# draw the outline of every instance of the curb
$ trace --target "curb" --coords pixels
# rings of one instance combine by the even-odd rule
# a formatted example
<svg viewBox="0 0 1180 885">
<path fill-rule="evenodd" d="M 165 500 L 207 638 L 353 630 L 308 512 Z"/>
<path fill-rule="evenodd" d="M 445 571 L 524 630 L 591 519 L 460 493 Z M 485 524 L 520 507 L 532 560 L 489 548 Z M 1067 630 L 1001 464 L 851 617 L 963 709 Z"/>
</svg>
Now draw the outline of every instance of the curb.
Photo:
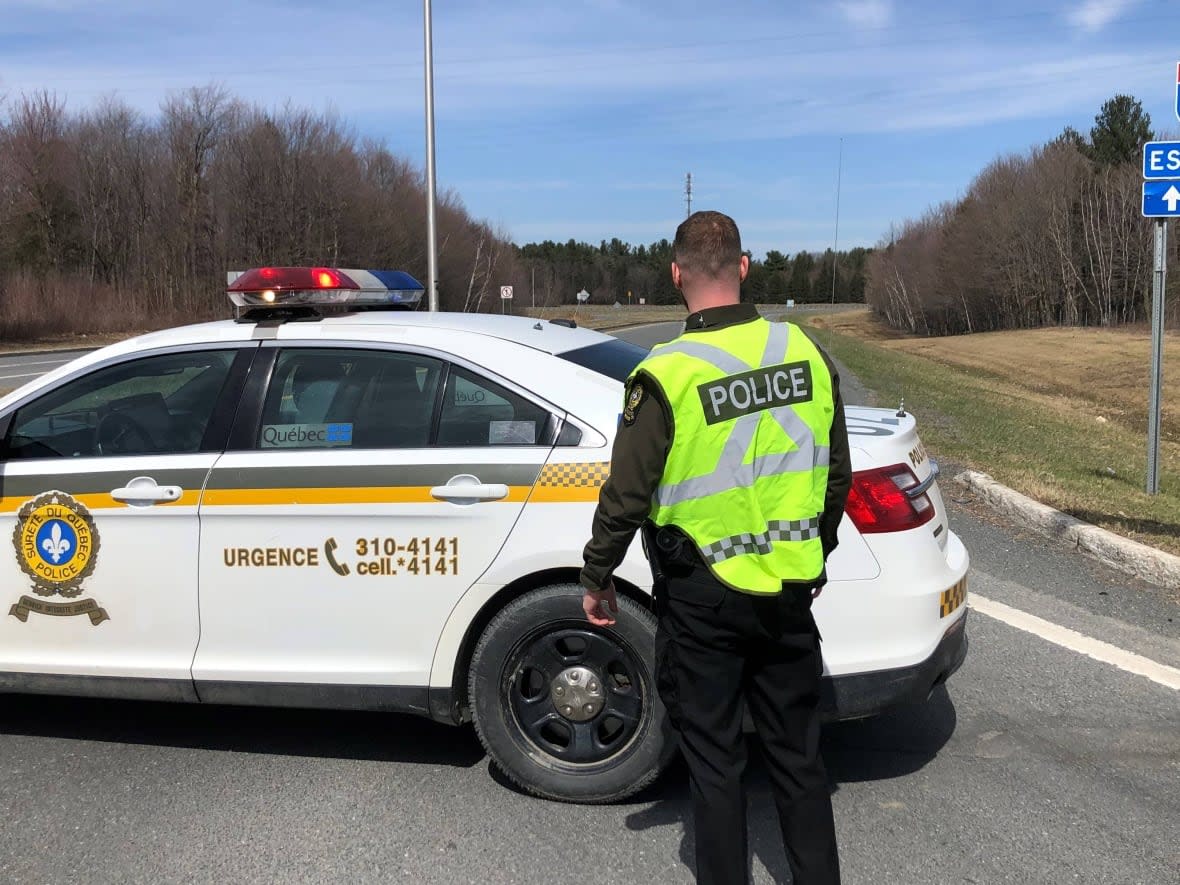
<svg viewBox="0 0 1180 885">
<path fill-rule="evenodd" d="M 1152 583 L 1173 589 L 1180 588 L 1180 557 L 1121 536 L 1078 519 L 1034 500 L 997 482 L 987 474 L 965 469 L 954 477 L 954 481 L 968 488 L 993 508 L 1008 516 L 1024 522 L 1029 528 L 1071 550 L 1077 550 L 1115 569 Z"/>
</svg>

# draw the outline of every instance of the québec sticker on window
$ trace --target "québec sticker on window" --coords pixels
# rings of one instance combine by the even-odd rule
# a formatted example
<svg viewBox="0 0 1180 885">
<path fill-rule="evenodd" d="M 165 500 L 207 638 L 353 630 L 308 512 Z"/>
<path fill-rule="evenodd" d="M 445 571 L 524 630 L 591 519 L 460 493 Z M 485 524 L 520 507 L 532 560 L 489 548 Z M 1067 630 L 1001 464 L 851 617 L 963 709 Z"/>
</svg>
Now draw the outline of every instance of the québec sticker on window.
<svg viewBox="0 0 1180 885">
<path fill-rule="evenodd" d="M 95 627 L 110 618 L 94 599 L 76 599 L 83 591 L 83 583 L 95 570 L 99 549 L 99 535 L 92 516 L 82 504 L 68 494 L 60 491 L 50 491 L 26 502 L 19 511 L 13 542 L 20 568 L 32 581 L 32 592 L 41 597 L 61 597 L 72 602 L 53 602 L 24 595 L 10 608 L 9 615 L 27 623 L 30 613 L 60 617 L 87 615 Z"/>
<path fill-rule="evenodd" d="M 302 448 L 351 446 L 353 439 L 353 425 L 349 423 L 321 423 L 305 424 L 268 424 L 263 426 L 261 437 L 261 448 Z"/>
</svg>

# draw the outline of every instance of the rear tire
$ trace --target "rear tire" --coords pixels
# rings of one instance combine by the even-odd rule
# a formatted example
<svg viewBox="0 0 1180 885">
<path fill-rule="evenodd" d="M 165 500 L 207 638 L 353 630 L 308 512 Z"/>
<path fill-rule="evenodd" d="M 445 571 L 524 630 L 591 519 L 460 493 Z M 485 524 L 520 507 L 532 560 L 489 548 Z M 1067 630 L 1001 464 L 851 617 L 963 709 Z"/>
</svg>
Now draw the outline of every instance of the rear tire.
<svg viewBox="0 0 1180 885">
<path fill-rule="evenodd" d="M 577 584 L 544 587 L 517 598 L 494 617 L 483 632 L 474 651 L 469 674 L 469 695 L 476 732 L 492 760 L 513 782 L 534 795 L 558 801 L 593 803 L 617 802 L 654 782 L 671 757 L 674 743 L 667 737 L 666 714 L 654 687 L 654 641 L 656 620 L 650 611 L 620 594 L 615 627 L 598 629 L 586 620 L 581 604 L 583 589 Z"/>
</svg>

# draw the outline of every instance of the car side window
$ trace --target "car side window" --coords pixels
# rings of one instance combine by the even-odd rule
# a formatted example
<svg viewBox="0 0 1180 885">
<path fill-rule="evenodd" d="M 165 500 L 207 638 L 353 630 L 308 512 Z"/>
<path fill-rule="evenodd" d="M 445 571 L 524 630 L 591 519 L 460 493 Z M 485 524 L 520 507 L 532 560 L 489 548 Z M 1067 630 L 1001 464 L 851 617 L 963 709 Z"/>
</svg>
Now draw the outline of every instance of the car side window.
<svg viewBox="0 0 1180 885">
<path fill-rule="evenodd" d="M 442 365 L 440 360 L 408 353 L 381 350 L 309 349 L 284 350 L 277 359 L 264 404 L 257 446 L 263 449 L 351 448 L 407 448 L 428 446 Z"/>
<path fill-rule="evenodd" d="M 3 450 L 7 459 L 115 456 L 194 453 L 198 452 L 235 357 L 234 350 L 205 350 L 152 356 L 102 368 L 67 382 L 16 411 Z"/>
<path fill-rule="evenodd" d="M 550 415 L 548 411 L 500 385 L 454 365 L 448 375 L 437 439 L 438 446 L 534 445 L 547 443 Z"/>
</svg>

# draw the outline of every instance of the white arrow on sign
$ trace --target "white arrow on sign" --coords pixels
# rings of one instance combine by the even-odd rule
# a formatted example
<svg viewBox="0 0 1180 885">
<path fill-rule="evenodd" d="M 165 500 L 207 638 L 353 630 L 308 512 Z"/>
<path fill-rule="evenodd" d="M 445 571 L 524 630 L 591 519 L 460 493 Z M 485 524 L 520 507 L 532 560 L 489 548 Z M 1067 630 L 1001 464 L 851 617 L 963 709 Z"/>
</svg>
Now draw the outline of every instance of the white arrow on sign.
<svg viewBox="0 0 1180 885">
<path fill-rule="evenodd" d="M 1163 194 L 1162 199 L 1167 205 L 1169 212 L 1176 212 L 1178 203 L 1180 203 L 1180 192 L 1174 184 Z"/>
</svg>

